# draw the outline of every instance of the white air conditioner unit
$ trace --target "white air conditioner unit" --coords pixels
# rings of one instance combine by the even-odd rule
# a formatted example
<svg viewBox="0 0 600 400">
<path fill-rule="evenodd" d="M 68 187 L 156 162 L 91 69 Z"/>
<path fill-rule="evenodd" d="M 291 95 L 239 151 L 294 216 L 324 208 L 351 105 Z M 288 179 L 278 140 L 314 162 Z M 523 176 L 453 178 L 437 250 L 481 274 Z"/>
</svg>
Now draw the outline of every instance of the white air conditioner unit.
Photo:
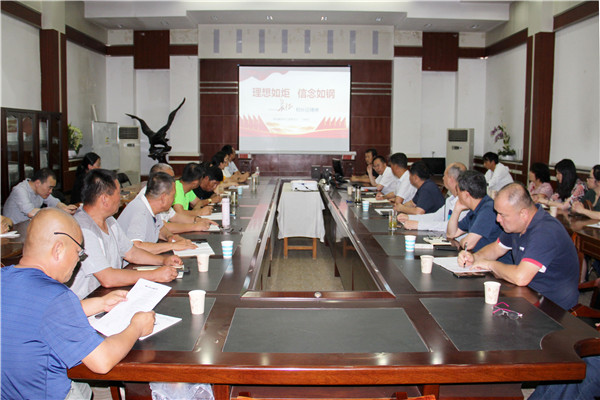
<svg viewBox="0 0 600 400">
<path fill-rule="evenodd" d="M 119 127 L 120 166 L 119 171 L 126 174 L 133 185 L 140 183 L 140 140 L 139 127 L 133 126 L 135 127 Z"/>
<path fill-rule="evenodd" d="M 447 166 L 455 162 L 461 162 L 469 169 L 473 169 L 474 145 L 474 131 L 473 127 L 468 129 L 448 129 L 446 157 L 446 166 Z"/>
</svg>

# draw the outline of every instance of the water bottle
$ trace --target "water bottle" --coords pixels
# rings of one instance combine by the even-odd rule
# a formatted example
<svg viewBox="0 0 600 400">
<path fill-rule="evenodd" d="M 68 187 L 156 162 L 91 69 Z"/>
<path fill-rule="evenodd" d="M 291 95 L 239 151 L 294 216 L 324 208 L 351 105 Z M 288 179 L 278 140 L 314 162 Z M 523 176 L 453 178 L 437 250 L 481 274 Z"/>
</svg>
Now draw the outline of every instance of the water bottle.
<svg viewBox="0 0 600 400">
<path fill-rule="evenodd" d="M 257 184 L 259 183 L 260 171 L 259 167 L 257 166 L 256 168 L 255 175 L 257 178 Z"/>
<path fill-rule="evenodd" d="M 227 196 L 222 199 L 222 227 L 226 229 L 230 227 L 230 200 Z"/>
</svg>

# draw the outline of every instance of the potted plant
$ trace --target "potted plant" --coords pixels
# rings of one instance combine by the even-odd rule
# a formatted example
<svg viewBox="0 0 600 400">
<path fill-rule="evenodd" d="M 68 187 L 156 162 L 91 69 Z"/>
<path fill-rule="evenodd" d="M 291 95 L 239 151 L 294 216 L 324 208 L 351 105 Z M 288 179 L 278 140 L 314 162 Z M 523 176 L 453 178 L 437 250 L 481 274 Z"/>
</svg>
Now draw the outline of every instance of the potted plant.
<svg viewBox="0 0 600 400">
<path fill-rule="evenodd" d="M 498 156 L 510 160 L 515 160 L 516 151 L 511 147 L 510 142 L 511 138 L 509 134 L 506 130 L 506 127 L 502 125 L 497 125 L 499 126 L 494 127 L 490 133 L 491 136 L 494 137 L 494 144 L 501 140 L 502 140 L 502 148 L 497 152 Z"/>
<path fill-rule="evenodd" d="M 80 149 L 83 145 L 82 143 L 83 135 L 82 131 L 78 128 L 68 123 L 68 134 L 69 154 L 69 158 L 74 158 L 78 153 Z"/>
</svg>

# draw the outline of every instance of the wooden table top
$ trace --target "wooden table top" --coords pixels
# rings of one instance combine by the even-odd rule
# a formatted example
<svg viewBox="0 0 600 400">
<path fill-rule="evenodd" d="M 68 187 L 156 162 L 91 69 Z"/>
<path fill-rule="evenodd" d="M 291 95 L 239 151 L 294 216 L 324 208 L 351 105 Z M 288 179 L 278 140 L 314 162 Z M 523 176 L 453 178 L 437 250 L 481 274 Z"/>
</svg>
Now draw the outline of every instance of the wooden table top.
<svg viewBox="0 0 600 400">
<path fill-rule="evenodd" d="M 345 190 L 324 193 L 323 198 L 329 213 L 329 246 L 339 246 L 347 242 L 353 253 L 364 264 L 376 288 L 356 291 L 332 292 L 265 292 L 260 290 L 261 265 L 264 257 L 268 257 L 278 196 L 281 189 L 280 180 L 264 178 L 256 194 L 245 190 L 238 207 L 255 210 L 245 231 L 230 234 L 241 235 L 240 244 L 216 289 L 206 293 L 214 302 L 198 338 L 189 351 L 133 350 L 106 375 L 94 374 L 81 364 L 68 372 L 71 378 L 106 380 L 141 381 L 205 382 L 217 384 L 310 385 L 366 385 L 541 381 L 579 379 L 584 377 L 585 366 L 573 349 L 579 341 L 600 336 L 597 332 L 568 313 L 528 288 L 502 283 L 501 296 L 517 303 L 523 299 L 535 306 L 535 312 L 560 325 L 559 329 L 545 335 L 536 349 L 460 351 L 453 341 L 453 333 L 445 331 L 425 306 L 432 299 L 465 300 L 469 303 L 483 304 L 483 288 L 474 289 L 418 291 L 401 269 L 417 265 L 420 252 L 389 257 L 376 237 L 398 236 L 402 241 L 404 232 L 400 230 L 393 233 L 371 233 L 362 222 L 365 217 L 351 208 L 355 205 L 347 202 Z M 233 352 L 223 351 L 237 309 L 269 310 L 276 309 L 403 309 L 428 351 L 358 353 L 327 353 Z M 481 326 L 481 332 L 474 331 L 472 336 L 496 334 L 488 331 L 498 322 L 488 321 Z M 172 290 L 170 297 L 187 297 L 187 291 Z M 177 324 L 163 332 L 168 338 L 170 330 L 177 330 Z M 339 332 L 340 341 L 347 337 L 348 332 Z M 506 340 L 518 343 L 519 334 Z M 428 233 L 418 232 L 418 241 Z M 200 235 L 220 235 L 220 233 L 205 233 Z M 103 294 L 106 289 L 99 289 L 96 294 Z M 337 259 L 340 268 L 344 261 Z M 372 214 L 367 218 L 379 218 Z"/>
</svg>

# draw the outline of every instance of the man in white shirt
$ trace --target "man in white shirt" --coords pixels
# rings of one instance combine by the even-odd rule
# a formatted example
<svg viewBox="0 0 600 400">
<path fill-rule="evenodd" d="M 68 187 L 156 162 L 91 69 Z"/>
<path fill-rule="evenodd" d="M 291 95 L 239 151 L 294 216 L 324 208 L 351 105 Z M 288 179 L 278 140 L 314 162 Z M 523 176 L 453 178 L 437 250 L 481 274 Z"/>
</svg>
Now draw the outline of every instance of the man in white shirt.
<svg viewBox="0 0 600 400">
<path fill-rule="evenodd" d="M 499 162 L 498 155 L 492 152 L 486 152 L 483 157 L 483 164 L 487 171 L 485 174 L 485 178 L 488 185 L 487 192 L 493 199 L 495 193 L 501 189 L 506 185 L 513 182 L 513 178 L 510 174 L 509 168 Z"/>
<path fill-rule="evenodd" d="M 458 198 L 458 183 L 457 179 L 461 172 L 466 171 L 466 166 L 458 162 L 449 165 L 446 169 L 443 176 L 443 181 L 444 185 L 451 195 L 446 198 L 445 204 L 436 211 L 432 213 L 417 215 L 409 215 L 402 213 L 398 215 L 398 221 L 402 223 L 405 229 L 414 230 L 440 231 L 445 232 L 451 215 Z M 467 210 L 464 210 L 459 217 L 459 221 L 467 215 Z"/>
<path fill-rule="evenodd" d="M 404 153 L 395 153 L 390 158 L 390 167 L 395 177 L 396 177 L 394 191 L 387 194 L 378 194 L 376 199 L 389 199 L 399 204 L 402 204 L 411 200 L 414 196 L 417 189 L 410 183 L 408 167 L 408 159 Z"/>
<path fill-rule="evenodd" d="M 76 211 L 77 207 L 74 205 L 66 205 L 56 198 L 51 194 L 57 182 L 55 173 L 46 167 L 37 171 L 31 179 L 27 179 L 14 186 L 2 210 L 3 215 L 11 219 L 14 224 L 27 221 L 39 212 L 43 204 L 49 207 L 55 207 L 72 214 Z"/>
<path fill-rule="evenodd" d="M 390 167 L 388 167 L 385 158 L 381 156 L 377 156 L 373 162 L 373 169 L 380 175 L 376 178 L 371 178 L 371 182 L 372 186 L 376 186 L 378 192 L 380 192 L 384 195 L 394 191 L 395 187 L 396 179 Z"/>
</svg>

